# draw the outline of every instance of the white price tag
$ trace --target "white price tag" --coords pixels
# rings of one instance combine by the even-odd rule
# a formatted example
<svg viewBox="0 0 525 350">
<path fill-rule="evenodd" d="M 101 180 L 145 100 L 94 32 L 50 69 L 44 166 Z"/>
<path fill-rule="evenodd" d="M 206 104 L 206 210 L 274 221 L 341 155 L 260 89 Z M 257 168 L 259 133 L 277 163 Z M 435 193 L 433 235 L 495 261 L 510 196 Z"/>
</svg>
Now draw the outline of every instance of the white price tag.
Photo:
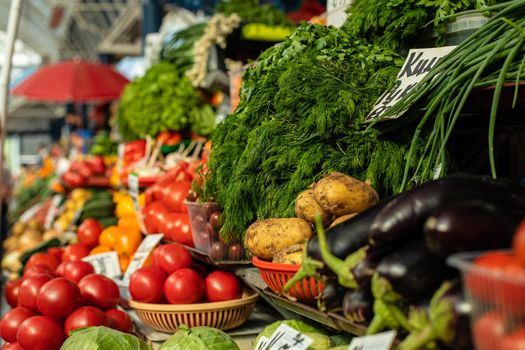
<svg viewBox="0 0 525 350">
<path fill-rule="evenodd" d="M 130 173 L 128 176 L 128 183 L 129 193 L 132 198 L 134 205 L 136 213 L 138 214 L 140 213 L 139 196 L 139 178 L 137 174 L 135 173 Z"/>
<path fill-rule="evenodd" d="M 102 253 L 85 257 L 82 260 L 89 263 L 93 266 L 96 273 L 104 275 L 110 278 L 116 278 L 121 276 L 122 272 L 120 267 L 118 255 L 116 251 Z"/>
<path fill-rule="evenodd" d="M 20 216 L 19 220 L 24 223 L 28 221 L 34 217 L 38 211 L 42 206 L 42 204 L 40 203 L 34 205 L 29 208 Z"/>
<path fill-rule="evenodd" d="M 396 331 L 389 331 L 373 335 L 353 338 L 349 346 L 348 350 L 390 350 L 394 342 L 396 335 Z"/>
<path fill-rule="evenodd" d="M 327 24 L 332 25 L 336 27 L 341 27 L 345 21 L 347 17 L 346 10 L 351 4 L 353 0 L 327 0 Z"/>
<path fill-rule="evenodd" d="M 455 46 L 423 49 L 411 49 L 406 60 L 397 77 L 396 84 L 392 91 L 387 91 L 380 96 L 374 107 L 364 121 L 370 122 L 378 118 L 383 119 L 397 119 L 405 112 L 403 111 L 395 115 L 383 115 L 387 110 L 393 106 L 417 86 L 430 71 L 436 66 L 438 62 L 455 48 Z"/>
<path fill-rule="evenodd" d="M 124 275 L 123 281 L 128 281 L 132 273 L 141 268 L 151 252 L 157 245 L 161 241 L 164 236 L 163 234 L 152 234 L 146 236 L 139 246 L 134 254 L 133 260 L 131 260 L 129 265 Z"/>
<path fill-rule="evenodd" d="M 263 336 L 261 336 L 254 349 L 255 350 L 264 350 L 268 343 L 269 339 L 267 337 Z"/>
<path fill-rule="evenodd" d="M 47 213 L 44 226 L 46 230 L 52 229 L 51 228 L 53 223 L 59 211 L 59 206 L 63 199 L 62 195 L 53 195 L 52 201 Z"/>
<path fill-rule="evenodd" d="M 299 332 L 293 328 L 283 323 L 276 330 L 269 339 L 266 345 L 259 350 L 305 350 L 313 343 L 312 339 Z"/>
</svg>

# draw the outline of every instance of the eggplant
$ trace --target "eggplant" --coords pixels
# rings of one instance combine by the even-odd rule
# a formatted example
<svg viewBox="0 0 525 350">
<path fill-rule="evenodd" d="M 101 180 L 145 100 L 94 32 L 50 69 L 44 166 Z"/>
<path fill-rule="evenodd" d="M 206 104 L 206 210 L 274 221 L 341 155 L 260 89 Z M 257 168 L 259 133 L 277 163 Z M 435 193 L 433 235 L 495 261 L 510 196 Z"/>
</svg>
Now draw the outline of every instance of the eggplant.
<svg viewBox="0 0 525 350">
<path fill-rule="evenodd" d="M 525 217 L 525 212 L 521 210 L 478 200 L 468 200 L 457 202 L 436 211 L 426 220 L 424 227 L 424 233 L 427 246 L 431 251 L 444 257 L 457 252 L 472 251 L 506 248 L 510 247 L 514 233 L 521 220 Z"/>
<path fill-rule="evenodd" d="M 369 289 L 361 289 L 357 290 L 348 290 L 344 296 L 342 304 L 343 315 L 349 320 L 356 323 L 362 323 L 369 322 L 373 317 L 373 297 Z"/>
<path fill-rule="evenodd" d="M 318 309 L 323 312 L 338 312 L 342 310 L 343 298 L 347 289 L 338 284 L 337 279 L 332 279 L 327 282 L 323 290 L 317 299 Z"/>
<path fill-rule="evenodd" d="M 408 301 L 416 300 L 425 294 L 434 290 L 447 278 L 451 276 L 456 272 L 447 266 L 443 260 L 429 250 L 423 241 L 417 241 L 408 244 L 394 251 L 388 255 L 377 265 L 376 272 L 379 278 L 385 280 L 395 294 L 399 295 L 403 300 Z"/>
<path fill-rule="evenodd" d="M 476 199 L 523 210 L 525 206 L 525 189 L 521 186 L 504 181 L 496 180 L 486 177 L 463 175 L 455 175 L 424 184 L 394 198 L 375 216 L 370 228 L 370 233 L 369 237 L 372 243 L 378 246 L 388 246 L 407 242 L 421 237 L 423 226 L 428 217 L 436 210 L 461 200 Z"/>
</svg>

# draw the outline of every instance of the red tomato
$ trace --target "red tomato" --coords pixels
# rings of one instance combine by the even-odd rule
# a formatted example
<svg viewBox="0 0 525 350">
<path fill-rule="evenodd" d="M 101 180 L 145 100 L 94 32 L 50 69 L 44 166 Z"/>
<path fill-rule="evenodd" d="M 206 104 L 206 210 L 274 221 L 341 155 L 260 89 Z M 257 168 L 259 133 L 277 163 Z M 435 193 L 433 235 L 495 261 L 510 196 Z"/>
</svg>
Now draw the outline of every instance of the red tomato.
<svg viewBox="0 0 525 350">
<path fill-rule="evenodd" d="M 159 223 L 164 223 L 165 219 L 165 215 L 169 212 L 163 203 L 159 201 L 154 201 L 146 206 L 144 209 L 144 222 L 146 226 L 148 233 L 156 233 L 160 231 Z"/>
<path fill-rule="evenodd" d="M 188 268 L 192 266 L 193 260 L 191 255 L 186 248 L 179 244 L 165 244 L 159 254 L 158 259 L 156 265 L 161 267 L 168 275 L 175 271 L 182 268 Z"/>
<path fill-rule="evenodd" d="M 105 312 L 108 319 L 109 324 L 111 328 L 127 333 L 131 333 L 133 330 L 133 322 L 130 317 L 127 313 L 121 310 L 117 309 L 110 309 Z"/>
<path fill-rule="evenodd" d="M 501 341 L 500 347 L 499 350 L 525 350 L 525 328 L 520 328 L 509 335 L 505 336 Z"/>
<path fill-rule="evenodd" d="M 50 276 L 44 275 L 36 275 L 24 279 L 20 286 L 19 293 L 19 306 L 24 307 L 30 310 L 35 312 L 39 312 L 37 305 L 37 296 L 42 286 L 52 279 Z"/>
<path fill-rule="evenodd" d="M 234 274 L 224 271 L 218 270 L 211 273 L 207 276 L 205 280 L 206 290 L 206 295 L 207 299 L 211 302 L 225 301 L 235 299 L 239 299 L 242 295 L 242 286 L 240 281 Z"/>
<path fill-rule="evenodd" d="M 25 269 L 22 278 L 24 279 L 31 276 L 39 275 L 43 274 L 48 276 L 50 277 L 54 277 L 55 275 L 54 270 L 50 270 L 49 266 L 43 265 L 36 265 Z"/>
<path fill-rule="evenodd" d="M 7 281 L 7 282 L 5 286 L 5 297 L 7 302 L 12 308 L 17 306 L 18 304 L 19 289 L 22 282 L 22 279 L 16 279 L 18 280 L 13 280 Z"/>
<path fill-rule="evenodd" d="M 72 261 L 66 262 L 62 276 L 76 283 L 77 283 L 84 277 L 90 274 L 96 273 L 93 267 L 90 263 L 84 261 L 78 260 L 80 261 Z"/>
<path fill-rule="evenodd" d="M 116 283 L 112 280 L 102 275 L 96 274 L 90 274 L 81 279 L 78 285 L 79 286 L 82 297 L 83 304 L 97 307 L 103 310 L 114 308 L 118 304 L 120 296 L 120 292 Z"/>
<path fill-rule="evenodd" d="M 103 230 L 103 226 L 96 220 L 92 218 L 88 218 L 82 222 L 82 224 L 78 227 L 78 231 L 77 233 L 78 237 L 78 241 L 86 246 L 91 249 L 95 247 L 99 244 L 99 236 Z"/>
<path fill-rule="evenodd" d="M 2 350 L 25 350 L 16 342 L 12 343 L 5 343 L 2 348 Z"/>
<path fill-rule="evenodd" d="M 163 201 L 168 209 L 169 210 L 175 212 L 187 212 L 187 208 L 184 202 L 188 193 L 191 189 L 191 181 L 176 181 L 171 183 L 167 186 L 162 189 Z"/>
<path fill-rule="evenodd" d="M 58 247 L 51 247 L 53 248 L 49 248 L 47 252 L 52 255 L 57 259 L 57 261 L 61 262 L 62 260 L 63 249 Z"/>
<path fill-rule="evenodd" d="M 89 164 L 94 173 L 98 174 L 102 174 L 105 172 L 106 168 L 103 157 L 101 156 L 95 156 L 86 162 L 90 163 Z"/>
<path fill-rule="evenodd" d="M 87 247 L 81 243 L 76 243 L 68 246 L 64 249 L 63 257 L 63 261 L 77 261 L 82 259 L 83 257 L 88 256 L 89 252 L 89 251 L 88 247 Z"/>
<path fill-rule="evenodd" d="M 513 260 L 503 267 L 502 274 L 506 278 L 493 287 L 496 294 L 494 299 L 499 306 L 504 308 L 507 311 L 516 314 L 525 315 L 525 288 L 524 284 L 525 278 L 525 270 L 519 262 L 515 260 Z"/>
<path fill-rule="evenodd" d="M 48 267 L 50 271 L 53 271 L 58 267 L 59 263 L 58 259 L 52 254 L 48 253 L 36 253 L 32 255 L 31 256 L 27 262 L 24 269 L 28 269 L 34 266 L 41 265 Z"/>
<path fill-rule="evenodd" d="M 61 262 L 55 271 L 55 275 L 61 277 L 64 275 L 66 266 L 69 262 L 70 261 L 64 261 L 62 262 Z"/>
<path fill-rule="evenodd" d="M 17 333 L 17 341 L 24 350 L 59 350 L 65 338 L 62 328 L 56 321 L 49 317 L 45 316 L 35 316 L 25 320 L 20 326 Z"/>
<path fill-rule="evenodd" d="M 166 245 L 159 245 L 153 250 L 152 255 L 152 262 L 153 266 L 157 266 L 160 267 L 159 263 L 162 252 L 162 251 Z"/>
<path fill-rule="evenodd" d="M 495 312 L 490 312 L 485 314 L 475 321 L 473 329 L 474 340 L 476 345 L 476 349 L 481 350 L 491 350 L 500 349 L 500 343 L 505 331 L 505 321 L 502 315 Z"/>
<path fill-rule="evenodd" d="M 164 299 L 163 288 L 167 275 L 165 271 L 162 268 L 154 266 L 144 267 L 139 269 L 130 276 L 129 290 L 133 300 L 140 302 L 151 303 L 159 303 Z"/>
<path fill-rule="evenodd" d="M 164 217 L 165 219 L 164 224 L 160 228 L 161 230 L 167 237 L 169 239 L 188 246 L 193 246 L 193 238 L 189 216 L 188 214 L 184 213 L 169 213 Z"/>
<path fill-rule="evenodd" d="M 202 300 L 205 290 L 205 284 L 203 278 L 194 270 L 187 268 L 183 268 L 172 273 L 166 280 L 164 286 L 164 292 L 169 303 L 174 304 L 191 304 Z"/>
<path fill-rule="evenodd" d="M 487 272 L 494 274 L 502 274 L 504 267 L 511 263 L 514 260 L 511 254 L 503 252 L 493 252 L 482 255 L 473 262 L 481 271 L 474 270 L 466 275 L 466 284 L 472 296 L 480 300 L 489 301 L 494 299 L 495 290 L 492 283 L 493 276 L 487 276 Z"/>
<path fill-rule="evenodd" d="M 25 308 L 21 307 L 16 307 L 9 311 L 4 315 L 0 321 L 0 336 L 4 341 L 12 343 L 17 341 L 16 335 L 20 324 L 28 318 L 32 317 L 36 315 L 35 313 Z"/>
<path fill-rule="evenodd" d="M 81 295 L 79 287 L 73 282 L 65 278 L 55 278 L 42 286 L 37 297 L 37 305 L 39 310 L 42 314 L 56 319 L 65 317 L 80 305 L 81 299 Z"/>
<path fill-rule="evenodd" d="M 68 316 L 65 322 L 64 329 L 66 335 L 69 335 L 71 331 L 82 328 L 93 326 L 108 326 L 108 320 L 104 312 L 99 309 L 95 307 L 89 306 L 85 306 L 77 309 Z"/>
<path fill-rule="evenodd" d="M 525 267 L 525 220 L 523 220 L 520 224 L 516 230 L 513 240 L 513 252 L 516 258 L 520 263 L 521 265 Z"/>
</svg>

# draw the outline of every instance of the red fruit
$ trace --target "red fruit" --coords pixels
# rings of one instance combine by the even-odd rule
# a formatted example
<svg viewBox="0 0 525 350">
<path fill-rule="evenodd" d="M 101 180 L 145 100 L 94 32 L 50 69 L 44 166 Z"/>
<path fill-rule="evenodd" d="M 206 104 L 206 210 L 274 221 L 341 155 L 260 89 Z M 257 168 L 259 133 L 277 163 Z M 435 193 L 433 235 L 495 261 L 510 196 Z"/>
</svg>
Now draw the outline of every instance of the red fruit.
<svg viewBox="0 0 525 350">
<path fill-rule="evenodd" d="M 25 269 L 28 269 L 34 266 L 39 265 L 43 265 L 48 267 L 50 271 L 54 271 L 57 268 L 59 264 L 59 260 L 52 254 L 48 253 L 36 253 L 32 255 L 31 256 L 25 265 Z"/>
<path fill-rule="evenodd" d="M 17 341 L 16 335 L 19 327 L 21 323 L 27 319 L 36 315 L 35 313 L 25 308 L 20 307 L 16 307 L 5 314 L 0 321 L 0 335 L 3 340 L 7 342 L 13 343 Z"/>
<path fill-rule="evenodd" d="M 242 295 L 242 286 L 240 281 L 234 274 L 224 271 L 218 270 L 211 273 L 207 276 L 205 280 L 206 290 L 206 295 L 207 299 L 211 302 L 227 301 L 228 300 L 239 299 Z"/>
<path fill-rule="evenodd" d="M 127 313 L 121 310 L 117 309 L 110 309 L 105 312 L 109 322 L 110 327 L 119 331 L 127 333 L 131 333 L 133 330 L 133 322 Z"/>
<path fill-rule="evenodd" d="M 500 343 L 505 331 L 505 320 L 501 315 L 495 312 L 490 312 L 485 314 L 475 321 L 473 331 L 475 343 L 478 350 L 493 350 L 500 349 Z"/>
<path fill-rule="evenodd" d="M 191 268 L 193 261 L 192 256 L 186 248 L 179 244 L 168 244 L 161 247 L 163 247 L 158 254 L 157 261 L 156 265 L 161 267 L 168 275 L 175 271 L 184 268 Z"/>
<path fill-rule="evenodd" d="M 89 248 L 84 245 L 80 243 L 76 243 L 68 246 L 64 249 L 63 257 L 63 261 L 76 261 L 80 260 L 84 257 L 88 256 L 89 252 Z"/>
<path fill-rule="evenodd" d="M 108 326 L 108 321 L 107 317 L 104 312 L 99 309 L 95 307 L 89 306 L 85 306 L 77 309 L 68 316 L 65 322 L 64 328 L 65 334 L 69 336 L 71 331 L 82 328 L 93 326 Z"/>
<path fill-rule="evenodd" d="M 102 275 L 96 274 L 90 274 L 81 279 L 78 285 L 80 289 L 83 304 L 97 307 L 102 310 L 105 310 L 113 308 L 118 304 L 120 297 L 120 292 L 116 283 L 112 280 Z"/>
<path fill-rule="evenodd" d="M 189 304 L 201 301 L 205 291 L 205 284 L 203 278 L 194 270 L 187 268 L 183 268 L 172 273 L 166 280 L 164 286 L 164 293 L 169 303 L 174 304 Z"/>
<path fill-rule="evenodd" d="M 12 308 L 17 306 L 18 304 L 18 299 L 20 286 L 22 282 L 22 279 L 19 279 L 15 280 L 11 280 L 6 283 L 5 288 L 5 295 L 7 303 L 12 307 Z"/>
<path fill-rule="evenodd" d="M 525 266 L 525 218 L 520 224 L 516 230 L 513 240 L 513 251 L 514 255 L 519 262 L 524 268 Z"/>
<path fill-rule="evenodd" d="M 88 218 L 82 222 L 78 229 L 77 233 L 79 242 L 83 244 L 87 247 L 91 249 L 95 247 L 99 244 L 99 237 L 103 230 L 103 226 L 96 220 L 92 218 Z"/>
<path fill-rule="evenodd" d="M 500 350 L 525 350 L 525 328 L 524 329 L 523 327 L 506 336 L 501 340 Z"/>
<path fill-rule="evenodd" d="M 17 333 L 17 342 L 24 350 L 59 350 L 65 338 L 62 328 L 56 321 L 49 317 L 45 316 L 35 316 L 25 320 L 20 326 Z"/>
<path fill-rule="evenodd" d="M 70 261 L 66 263 L 62 276 L 76 283 L 77 283 L 84 277 L 90 274 L 96 273 L 93 267 L 89 262 L 81 261 Z"/>
<path fill-rule="evenodd" d="M 42 286 L 52 279 L 50 276 L 44 275 L 36 275 L 24 279 L 20 286 L 19 293 L 19 306 L 23 307 L 35 312 L 39 312 L 37 304 L 37 297 L 40 290 Z"/>
<path fill-rule="evenodd" d="M 61 262 L 62 260 L 63 249 L 58 247 L 51 247 L 53 248 L 49 248 L 47 252 L 52 255 L 56 258 L 58 262 Z"/>
<path fill-rule="evenodd" d="M 167 275 L 161 267 L 151 266 L 149 267 L 144 267 L 139 269 L 131 275 L 130 279 L 129 288 L 132 299 L 139 302 L 150 303 L 160 303 L 164 298 L 163 288 Z"/>
<path fill-rule="evenodd" d="M 55 271 L 55 275 L 59 277 L 63 277 L 63 276 L 65 272 L 66 265 L 70 262 L 68 261 L 63 261 L 65 262 L 61 262 Z"/>
<path fill-rule="evenodd" d="M 22 277 L 24 279 L 31 276 L 40 275 L 46 275 L 52 278 L 56 276 L 55 275 L 54 270 L 51 270 L 48 266 L 44 265 L 36 265 L 29 268 L 26 268 Z"/>
<path fill-rule="evenodd" d="M 2 348 L 2 350 L 25 350 L 16 342 L 12 343 L 5 343 Z"/>
<path fill-rule="evenodd" d="M 46 316 L 57 319 L 62 318 L 68 315 L 80 305 L 81 299 L 80 289 L 75 283 L 65 278 L 57 278 L 48 282 L 42 286 L 37 297 L 37 305 L 40 312 Z"/>
</svg>

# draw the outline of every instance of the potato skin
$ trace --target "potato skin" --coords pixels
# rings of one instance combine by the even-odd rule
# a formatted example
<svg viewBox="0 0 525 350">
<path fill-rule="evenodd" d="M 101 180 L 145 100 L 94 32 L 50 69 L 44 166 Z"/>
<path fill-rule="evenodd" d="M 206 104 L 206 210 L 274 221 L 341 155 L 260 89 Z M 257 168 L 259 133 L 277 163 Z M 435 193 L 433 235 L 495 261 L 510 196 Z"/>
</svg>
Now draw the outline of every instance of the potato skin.
<svg viewBox="0 0 525 350">
<path fill-rule="evenodd" d="M 254 255 L 260 258 L 271 260 L 276 253 L 291 245 L 303 243 L 312 236 L 312 230 L 308 222 L 303 219 L 297 218 L 276 218 L 257 221 L 248 228 L 245 235 L 244 244 L 247 249 Z"/>
<path fill-rule="evenodd" d="M 303 255 L 304 245 L 306 244 L 298 244 L 290 246 L 276 253 L 273 259 L 273 263 L 281 264 L 285 264 L 300 265 L 302 261 Z"/>
<path fill-rule="evenodd" d="M 357 213 L 351 213 L 353 214 L 349 214 L 339 217 L 333 221 L 329 227 L 330 228 L 331 228 L 340 224 L 352 218 L 357 215 L 359 214 Z"/>
<path fill-rule="evenodd" d="M 320 204 L 323 209 L 332 213 L 337 217 L 354 213 L 360 213 L 371 207 L 379 202 L 379 197 L 376 191 L 368 184 L 341 173 L 334 172 L 318 181 L 314 187 L 314 192 L 315 200 Z"/>
<path fill-rule="evenodd" d="M 333 219 L 332 214 L 324 210 L 315 199 L 313 189 L 308 189 L 308 190 L 301 192 L 298 196 L 295 203 L 295 212 L 297 217 L 305 220 L 312 224 L 315 224 L 315 215 L 319 213 L 323 222 L 324 227 L 329 226 Z"/>
</svg>

